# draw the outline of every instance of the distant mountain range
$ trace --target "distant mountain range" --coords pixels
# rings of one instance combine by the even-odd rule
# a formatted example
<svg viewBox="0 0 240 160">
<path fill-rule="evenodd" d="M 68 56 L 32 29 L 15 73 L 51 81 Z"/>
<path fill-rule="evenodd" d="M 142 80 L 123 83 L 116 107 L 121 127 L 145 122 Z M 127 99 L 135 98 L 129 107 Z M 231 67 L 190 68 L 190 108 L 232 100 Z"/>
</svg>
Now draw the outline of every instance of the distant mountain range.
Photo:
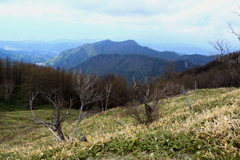
<svg viewBox="0 0 240 160">
<path fill-rule="evenodd" d="M 0 41 L 0 48 L 2 48 L 6 50 L 14 50 L 31 51 L 40 51 L 55 52 L 59 53 L 63 51 L 64 50 L 77 47 L 85 43 L 81 41 L 74 41 L 70 42 L 64 41 L 54 41 L 50 42 L 36 41 Z"/>
<path fill-rule="evenodd" d="M 166 60 L 160 58 L 152 57 L 147 55 L 131 54 L 99 54 L 80 64 L 75 67 L 74 68 L 74 69 L 79 70 L 81 70 L 85 72 L 91 72 L 96 73 L 100 76 L 102 76 L 108 73 L 113 73 L 117 75 L 121 75 L 125 77 L 130 81 L 131 81 L 133 76 L 137 79 L 143 79 L 149 74 L 154 77 L 160 76 L 162 72 L 166 69 L 170 62 Z M 175 67 L 175 71 L 178 72 L 186 70 L 197 66 L 197 65 L 188 60 L 182 60 L 174 62 Z"/>
<path fill-rule="evenodd" d="M 61 52 L 64 50 L 77 47 L 85 43 L 81 41 L 59 40 L 57 41 L 48 42 L 38 41 L 0 41 L 0 58 L 4 59 L 8 56 L 11 60 L 32 63 L 37 63 L 41 64 L 44 63 L 49 59 L 51 59 L 56 56 Z"/>
<path fill-rule="evenodd" d="M 207 63 L 213 60 L 213 57 L 209 56 L 199 55 L 187 55 L 181 56 L 174 52 L 165 51 L 161 52 L 154 50 L 150 48 L 141 46 L 136 42 L 133 40 L 129 40 L 121 42 L 114 42 L 110 40 L 105 40 L 100 42 L 92 43 L 88 43 L 76 48 L 63 51 L 57 56 L 52 59 L 48 60 L 45 64 L 50 66 L 57 67 L 61 67 L 65 66 L 66 68 L 70 68 L 80 64 L 94 56 L 101 54 L 132 54 L 132 53 L 140 55 L 148 55 L 152 57 L 162 58 L 162 59 L 174 61 L 185 60 L 189 60 L 198 65 L 202 65 Z"/>
<path fill-rule="evenodd" d="M 208 46 L 199 46 L 181 43 L 172 43 L 168 42 L 162 43 L 153 43 L 141 42 L 141 44 L 149 47 L 156 50 L 161 51 L 171 51 L 175 52 L 180 55 L 189 55 L 193 54 L 206 55 L 212 55 L 214 51 L 213 50 L 210 45 Z"/>
<path fill-rule="evenodd" d="M 119 42 L 115 42 L 110 40 L 105 40 L 93 43 L 84 43 L 84 40 L 75 41 L 61 40 L 49 42 L 35 41 L 0 41 L 0 58 L 4 58 L 8 57 L 12 60 L 21 61 L 31 63 L 43 64 L 47 66 L 58 67 L 64 67 L 67 69 L 71 68 L 81 70 L 98 73 L 100 76 L 110 72 L 123 75 L 128 78 L 133 76 L 137 78 L 144 78 L 150 71 L 153 77 L 160 75 L 163 70 L 169 63 L 169 61 L 173 61 L 177 70 L 174 71 L 178 72 L 192 68 L 197 66 L 205 64 L 215 59 L 211 56 L 207 56 L 198 54 L 184 55 L 180 55 L 172 51 L 159 51 L 146 47 L 140 45 L 133 40 L 128 40 Z M 94 42 L 92 39 L 90 42 Z"/>
<path fill-rule="evenodd" d="M 41 64 L 47 61 L 47 59 L 50 59 L 57 55 L 51 52 L 43 51 L 32 50 L 34 51 L 18 50 L 7 50 L 0 48 L 0 58 L 5 59 L 7 57 L 8 57 L 13 61 L 20 61 L 28 63 L 41 63 Z"/>
</svg>

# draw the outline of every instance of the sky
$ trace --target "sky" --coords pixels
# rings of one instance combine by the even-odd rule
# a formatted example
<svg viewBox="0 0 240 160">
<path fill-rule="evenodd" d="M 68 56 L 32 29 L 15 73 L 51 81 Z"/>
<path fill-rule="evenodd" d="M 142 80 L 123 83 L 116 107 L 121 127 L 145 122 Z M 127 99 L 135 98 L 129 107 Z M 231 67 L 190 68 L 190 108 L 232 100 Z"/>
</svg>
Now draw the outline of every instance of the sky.
<svg viewBox="0 0 240 160">
<path fill-rule="evenodd" d="M 208 39 L 213 40 L 226 38 L 234 44 L 240 44 L 236 36 L 233 35 L 227 27 L 227 23 L 231 22 L 236 31 L 240 33 L 240 17 L 233 13 L 236 12 L 240 13 L 240 4 L 239 0 L 0 0 L 0 40 L 41 40 L 48 41 L 60 39 L 96 39 L 100 40 L 109 39 L 116 41 L 132 39 L 139 41 L 151 43 L 163 43 L 167 42 L 191 44 L 202 45 L 208 45 Z"/>
</svg>

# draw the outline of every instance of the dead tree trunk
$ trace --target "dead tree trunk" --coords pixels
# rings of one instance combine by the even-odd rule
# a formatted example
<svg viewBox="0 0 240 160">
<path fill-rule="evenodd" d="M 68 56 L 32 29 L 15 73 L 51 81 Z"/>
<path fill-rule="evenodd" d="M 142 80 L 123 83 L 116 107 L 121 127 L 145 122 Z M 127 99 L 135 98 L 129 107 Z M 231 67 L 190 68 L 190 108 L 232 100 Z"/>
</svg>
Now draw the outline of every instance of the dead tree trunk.
<svg viewBox="0 0 240 160">
<path fill-rule="evenodd" d="M 137 98 L 141 104 L 144 104 L 145 108 L 145 112 L 147 119 L 147 123 L 152 123 L 154 121 L 153 118 L 153 109 L 148 103 L 148 98 L 150 90 L 150 88 L 149 84 L 146 84 L 146 89 L 144 90 L 140 89 L 139 85 L 138 87 L 137 85 L 134 79 L 133 78 L 134 84 L 134 86 L 133 87 L 137 93 L 135 94 L 137 94 Z"/>
<path fill-rule="evenodd" d="M 86 74 L 82 72 L 78 73 L 74 72 L 73 76 L 72 77 L 73 88 L 76 92 L 78 96 L 81 103 L 79 110 L 79 112 L 78 119 L 73 132 L 72 137 L 72 142 L 74 139 L 80 123 L 82 119 L 82 112 L 84 107 L 89 104 L 94 103 L 103 99 L 102 97 L 103 94 L 98 92 L 98 88 L 96 87 L 96 83 L 98 78 L 97 75 L 93 74 Z"/>
<path fill-rule="evenodd" d="M 61 141 L 65 141 L 65 139 L 64 135 L 62 131 L 62 128 L 60 123 L 59 123 L 54 126 L 59 137 L 60 137 Z"/>
<path fill-rule="evenodd" d="M 39 91 L 34 94 L 32 94 L 29 100 L 30 108 L 35 124 L 41 124 L 43 125 L 51 131 L 51 133 L 61 142 L 66 140 L 62 131 L 62 125 L 65 120 L 66 122 L 67 117 L 70 113 L 72 105 L 72 101 L 70 98 L 69 108 L 67 112 L 63 112 L 62 110 L 64 109 L 64 104 L 65 102 L 61 95 L 58 91 L 54 91 L 50 93 L 48 93 L 41 91 Z M 52 120 L 51 122 L 43 120 L 37 116 L 36 115 L 33 110 L 33 102 L 36 97 L 39 93 L 41 93 L 43 97 L 49 101 L 53 106 L 53 113 L 51 118 Z"/>
<path fill-rule="evenodd" d="M 175 84 L 171 82 L 165 82 L 164 80 L 157 82 L 155 80 L 154 84 L 153 81 L 149 80 L 142 87 L 140 84 L 136 84 L 135 80 L 133 78 L 133 84 L 134 82 L 133 88 L 136 92 L 136 100 L 141 103 L 139 104 L 144 104 L 145 113 L 144 114 L 145 117 L 141 119 L 141 115 L 138 114 L 140 113 L 133 113 L 131 110 L 131 114 L 141 123 L 149 124 L 153 122 L 158 119 L 159 115 L 159 111 L 160 107 L 167 103 L 166 101 L 162 101 L 161 103 L 158 102 L 162 99 L 169 99 L 169 97 L 179 94 L 183 91 L 183 87 L 180 85 Z"/>
<path fill-rule="evenodd" d="M 152 123 L 153 121 L 153 110 L 151 106 L 147 104 L 145 104 L 145 109 L 148 121 L 148 123 Z"/>
</svg>

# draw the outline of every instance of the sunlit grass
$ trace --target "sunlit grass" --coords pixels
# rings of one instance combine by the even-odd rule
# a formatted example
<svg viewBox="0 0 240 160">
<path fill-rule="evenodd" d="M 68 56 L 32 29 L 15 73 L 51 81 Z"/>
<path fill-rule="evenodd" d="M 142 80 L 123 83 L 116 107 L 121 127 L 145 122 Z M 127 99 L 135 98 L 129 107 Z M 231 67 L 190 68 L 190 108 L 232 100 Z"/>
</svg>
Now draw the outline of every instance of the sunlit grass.
<svg viewBox="0 0 240 160">
<path fill-rule="evenodd" d="M 81 123 L 80 127 L 74 142 L 68 141 L 60 144 L 51 133 L 45 127 L 33 125 L 30 111 L 25 111 L 5 112 L 0 120 L 0 156 L 3 159 L 15 159 L 19 158 L 26 159 L 45 159 L 49 158 L 56 159 L 76 159 L 99 158 L 104 157 L 108 159 L 126 159 L 162 159 L 166 158 L 177 159 L 238 159 L 240 150 L 240 89 L 228 88 L 222 88 L 218 89 L 207 89 L 191 91 L 185 95 L 177 96 L 168 100 L 171 103 L 163 103 L 159 102 L 160 112 L 159 120 L 154 122 L 150 126 L 136 124 L 133 118 L 126 116 L 124 107 L 115 108 L 84 119 Z M 77 112 L 73 112 L 70 119 L 63 125 L 63 132 L 67 135 L 71 135 Z M 37 115 L 47 119 L 51 114 L 51 110 L 36 110 Z M 186 100 L 186 95 L 194 109 L 194 111 L 190 110 Z M 80 142 L 81 135 L 87 136 L 88 142 Z"/>
</svg>

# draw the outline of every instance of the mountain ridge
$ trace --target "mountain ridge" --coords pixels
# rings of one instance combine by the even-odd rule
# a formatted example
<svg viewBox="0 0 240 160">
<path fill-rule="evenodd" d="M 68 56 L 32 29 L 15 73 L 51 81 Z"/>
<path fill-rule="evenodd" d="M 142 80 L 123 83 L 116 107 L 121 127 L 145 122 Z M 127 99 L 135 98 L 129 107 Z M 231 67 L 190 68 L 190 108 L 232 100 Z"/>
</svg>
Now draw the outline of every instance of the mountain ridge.
<svg viewBox="0 0 240 160">
<path fill-rule="evenodd" d="M 190 55 L 186 56 L 189 58 L 181 58 L 181 56 L 174 52 L 168 51 L 159 52 L 148 47 L 140 46 L 137 42 L 133 40 L 129 40 L 117 42 L 112 41 L 108 39 L 106 40 L 105 40 L 93 43 L 87 43 L 81 46 L 67 50 L 66 50 L 62 52 L 57 56 L 52 59 L 49 60 L 44 64 L 49 65 L 55 67 L 61 67 L 65 66 L 67 68 L 73 67 L 80 64 L 90 58 L 97 55 L 102 54 L 133 54 L 131 53 L 142 55 L 147 55 L 173 61 L 189 59 L 190 61 L 192 57 L 196 56 L 194 55 Z M 207 59 L 205 63 L 205 61 L 200 63 L 200 64 L 204 64 L 212 60 L 212 58 L 207 56 L 199 55 L 197 56 Z M 196 60 L 194 63 L 198 64 Z"/>
<path fill-rule="evenodd" d="M 121 75 L 125 77 L 130 81 L 132 80 L 132 77 L 135 77 L 137 79 L 143 79 L 151 72 L 151 76 L 155 77 L 160 76 L 165 69 L 169 66 L 170 62 L 166 60 L 160 58 L 148 56 L 149 55 L 129 54 L 99 54 L 78 65 L 72 69 L 81 70 L 84 72 L 96 73 L 100 76 L 102 76 L 108 73 L 113 73 L 117 75 Z M 175 71 L 178 72 L 198 66 L 198 65 L 192 63 L 191 61 L 187 60 L 182 60 L 174 62 L 175 67 L 176 65 Z"/>
</svg>

